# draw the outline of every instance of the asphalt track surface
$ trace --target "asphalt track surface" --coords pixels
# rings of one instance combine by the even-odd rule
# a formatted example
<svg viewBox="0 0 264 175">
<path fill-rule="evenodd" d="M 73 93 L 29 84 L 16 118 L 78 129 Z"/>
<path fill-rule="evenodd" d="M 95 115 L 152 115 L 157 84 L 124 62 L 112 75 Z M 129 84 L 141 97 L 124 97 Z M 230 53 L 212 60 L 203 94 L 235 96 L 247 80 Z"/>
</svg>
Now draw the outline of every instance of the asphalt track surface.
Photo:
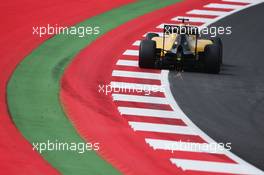
<svg viewBox="0 0 264 175">
<path fill-rule="evenodd" d="M 169 75 L 169 80 L 171 84 L 171 88 L 174 97 L 181 108 L 192 121 L 207 134 L 218 142 L 231 142 L 232 146 L 232 152 L 261 169 L 264 169 L 264 153 L 263 149 L 264 141 L 264 124 L 263 120 L 264 108 L 264 71 L 263 67 L 264 63 L 263 57 L 264 23 L 262 22 L 264 7 L 263 2 L 262 4 L 249 8 L 223 19 L 211 26 L 232 26 L 232 35 L 221 36 L 224 47 L 224 53 L 223 57 L 224 61 L 220 75 L 214 75 L 210 74 L 186 72 L 182 74 L 182 79 L 176 76 L 176 72 L 171 71 Z"/>
</svg>

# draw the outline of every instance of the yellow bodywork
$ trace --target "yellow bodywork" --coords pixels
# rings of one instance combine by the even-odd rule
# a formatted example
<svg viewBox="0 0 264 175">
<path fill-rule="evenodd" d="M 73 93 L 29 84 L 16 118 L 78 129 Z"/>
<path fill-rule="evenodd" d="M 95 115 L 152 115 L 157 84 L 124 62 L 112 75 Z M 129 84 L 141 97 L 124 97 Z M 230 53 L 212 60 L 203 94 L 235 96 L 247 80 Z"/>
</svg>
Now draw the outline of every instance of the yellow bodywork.
<svg viewBox="0 0 264 175">
<path fill-rule="evenodd" d="M 171 50 L 174 44 L 178 44 L 176 42 L 177 34 L 171 34 L 169 35 L 165 35 L 165 39 L 164 48 L 165 52 Z M 204 49 L 206 45 L 212 44 L 214 43 L 210 40 L 204 39 L 198 39 L 197 42 L 197 52 L 204 52 Z M 195 52 L 195 42 L 196 36 L 192 35 L 188 35 L 187 39 L 188 45 L 189 45 L 192 52 Z M 152 40 L 156 41 L 156 47 L 162 49 L 163 47 L 163 37 L 153 37 Z"/>
<path fill-rule="evenodd" d="M 173 45 L 175 42 L 177 35 L 178 34 L 169 34 L 171 35 L 166 35 L 165 37 L 164 48 L 165 52 L 167 50 L 171 50 L 173 46 Z M 156 46 L 157 48 L 161 48 L 162 50 L 163 46 L 163 37 L 153 37 L 152 40 L 156 41 Z"/>
</svg>

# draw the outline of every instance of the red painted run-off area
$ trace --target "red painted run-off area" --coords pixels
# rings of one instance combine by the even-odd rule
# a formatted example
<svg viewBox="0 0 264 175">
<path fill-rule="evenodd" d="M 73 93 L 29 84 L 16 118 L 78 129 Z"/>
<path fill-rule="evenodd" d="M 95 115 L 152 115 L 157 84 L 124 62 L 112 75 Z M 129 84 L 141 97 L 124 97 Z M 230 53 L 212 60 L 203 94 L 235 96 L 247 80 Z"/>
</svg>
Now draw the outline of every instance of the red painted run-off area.
<svg viewBox="0 0 264 175">
<path fill-rule="evenodd" d="M 118 104 L 113 102 L 111 95 L 98 92 L 100 85 L 108 85 L 112 79 L 111 75 L 116 63 L 117 59 L 130 59 L 129 56 L 123 56 L 122 54 L 126 49 L 130 49 L 133 42 L 148 31 L 153 31 L 153 28 L 161 23 L 169 22 L 172 17 L 184 15 L 187 12 L 197 7 L 201 7 L 211 1 L 195 1 L 187 0 L 140 17 L 125 24 L 113 30 L 97 40 L 90 45 L 78 55 L 67 69 L 62 80 L 61 99 L 70 118 L 80 134 L 88 141 L 100 142 L 101 146 L 100 154 L 111 163 L 125 174 L 157 174 L 161 175 L 166 174 L 183 174 L 182 170 L 169 162 L 168 157 L 169 152 L 155 151 L 147 145 L 142 135 L 138 132 L 134 132 L 127 123 L 127 119 L 120 115 L 117 109 Z M 214 155 L 179 153 L 178 157 L 182 157 L 200 160 L 222 161 L 231 162 L 228 158 Z M 199 172 L 188 171 L 184 174 L 211 174 Z M 188 137 L 186 140 L 192 139 L 198 142 L 205 142 L 199 138 L 192 138 Z M 140 120 L 139 118 L 131 117 L 130 121 Z M 172 121 L 181 125 L 181 121 Z M 153 134 L 157 137 L 160 137 L 155 133 L 149 133 Z M 178 136 L 174 134 L 174 139 Z M 155 122 L 160 122 L 155 119 Z"/>
<path fill-rule="evenodd" d="M 1 18 L 0 39 L 0 111 L 0 174 L 18 174 L 37 175 L 57 174 L 58 172 L 54 169 L 35 152 L 32 149 L 31 145 L 25 139 L 13 123 L 9 115 L 6 100 L 6 88 L 7 82 L 18 63 L 36 47 L 51 36 L 47 36 L 40 38 L 36 35 L 32 35 L 33 30 L 32 26 L 44 26 L 57 24 L 61 26 L 69 26 L 82 21 L 90 17 L 119 6 L 132 2 L 134 0 L 112 0 L 110 4 L 108 0 L 91 0 L 87 1 L 63 0 L 47 0 L 43 1 L 39 0 L 7 0 L 1 2 L 1 9 L 0 14 Z"/>
</svg>

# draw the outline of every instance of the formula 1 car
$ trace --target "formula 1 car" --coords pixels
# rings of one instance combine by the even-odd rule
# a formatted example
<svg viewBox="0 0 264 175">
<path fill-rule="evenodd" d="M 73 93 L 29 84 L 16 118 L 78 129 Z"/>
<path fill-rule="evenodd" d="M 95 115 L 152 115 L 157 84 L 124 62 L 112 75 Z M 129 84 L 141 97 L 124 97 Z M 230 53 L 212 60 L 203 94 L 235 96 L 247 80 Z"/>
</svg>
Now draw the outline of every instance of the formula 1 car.
<svg viewBox="0 0 264 175">
<path fill-rule="evenodd" d="M 200 36 L 198 27 L 187 25 L 183 22 L 189 19 L 181 19 L 183 24 L 180 25 L 164 25 L 163 32 L 163 36 L 159 36 L 159 34 L 155 33 L 148 33 L 145 38 L 145 39 L 140 42 L 139 55 L 139 68 L 160 68 L 175 69 L 178 71 L 182 71 L 189 68 L 192 69 L 200 69 L 208 73 L 219 74 L 222 61 L 222 53 L 223 51 L 221 39 L 217 37 L 213 38 L 208 38 Z"/>
</svg>

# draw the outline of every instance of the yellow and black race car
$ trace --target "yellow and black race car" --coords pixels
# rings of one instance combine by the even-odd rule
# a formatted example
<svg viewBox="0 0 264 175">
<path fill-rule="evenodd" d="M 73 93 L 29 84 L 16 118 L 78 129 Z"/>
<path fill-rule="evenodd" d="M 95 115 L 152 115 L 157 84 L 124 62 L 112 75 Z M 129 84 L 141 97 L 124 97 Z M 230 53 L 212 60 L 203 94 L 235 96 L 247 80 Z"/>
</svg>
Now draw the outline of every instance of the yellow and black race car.
<svg viewBox="0 0 264 175">
<path fill-rule="evenodd" d="M 183 22 L 183 24 L 179 25 L 164 25 L 163 36 L 160 36 L 156 33 L 148 33 L 145 38 L 145 39 L 140 42 L 139 55 L 139 68 L 161 68 L 176 69 L 177 71 L 181 71 L 187 69 L 201 69 L 208 73 L 212 73 L 216 74 L 220 72 L 220 68 L 222 63 L 222 55 L 223 49 L 221 39 L 217 37 L 211 38 L 206 38 L 200 36 L 198 27 L 188 25 L 184 25 L 184 22 L 187 19 L 181 19 Z"/>
</svg>

